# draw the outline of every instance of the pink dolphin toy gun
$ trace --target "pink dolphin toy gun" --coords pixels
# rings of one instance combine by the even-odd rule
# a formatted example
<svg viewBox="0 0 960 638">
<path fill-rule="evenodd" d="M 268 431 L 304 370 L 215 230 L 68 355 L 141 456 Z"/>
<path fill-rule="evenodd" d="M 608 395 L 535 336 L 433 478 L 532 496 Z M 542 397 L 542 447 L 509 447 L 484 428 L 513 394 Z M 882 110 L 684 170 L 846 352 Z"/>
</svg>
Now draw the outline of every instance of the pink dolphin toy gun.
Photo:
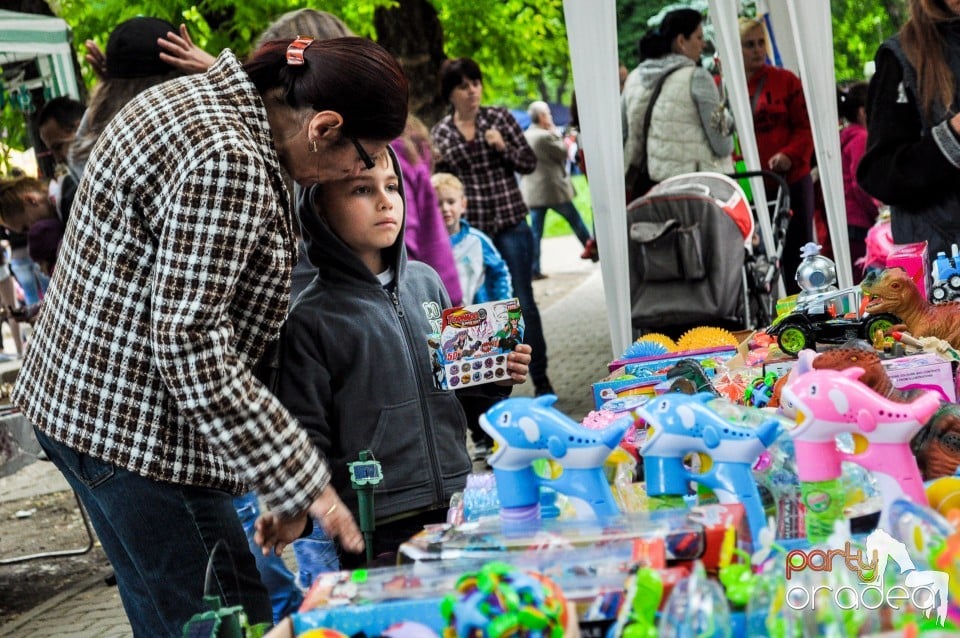
<svg viewBox="0 0 960 638">
<path fill-rule="evenodd" d="M 926 392 L 911 403 L 896 403 L 877 393 L 857 379 L 865 372 L 861 367 L 843 370 L 812 370 L 789 382 L 782 393 L 796 410 L 796 427 L 789 431 L 795 446 L 798 473 L 807 510 L 808 538 L 813 542 L 824 540 L 832 531 L 834 521 L 842 517 L 845 494 L 840 486 L 841 462 L 846 461 L 855 463 L 874 474 L 882 499 L 880 526 L 886 527 L 890 504 L 900 497 L 923 505 L 927 504 L 923 482 L 909 443 L 912 438 L 940 407 L 940 399 L 935 392 Z M 854 453 L 841 452 L 836 443 L 836 436 L 846 433 L 854 435 Z"/>
</svg>

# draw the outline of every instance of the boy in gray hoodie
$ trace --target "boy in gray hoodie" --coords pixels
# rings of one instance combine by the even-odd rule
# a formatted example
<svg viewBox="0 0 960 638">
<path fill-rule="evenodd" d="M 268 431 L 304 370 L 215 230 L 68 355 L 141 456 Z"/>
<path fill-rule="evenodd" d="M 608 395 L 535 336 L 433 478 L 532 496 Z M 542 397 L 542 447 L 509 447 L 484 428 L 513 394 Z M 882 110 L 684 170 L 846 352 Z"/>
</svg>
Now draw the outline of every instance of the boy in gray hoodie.
<svg viewBox="0 0 960 638">
<path fill-rule="evenodd" d="M 347 464 L 357 460 L 360 450 L 369 449 L 381 464 L 384 480 L 375 490 L 374 555 L 389 561 L 399 545 L 427 524 L 445 521 L 450 496 L 463 488 L 472 464 L 466 449 L 466 421 L 456 393 L 435 386 L 428 335 L 440 332 L 441 315 L 451 303 L 438 273 L 425 264 L 407 260 L 402 236 L 405 210 L 400 172 L 393 154 L 385 153 L 375 158 L 375 166 L 347 179 L 308 190 L 300 207 L 301 225 L 317 275 L 290 309 L 281 346 L 276 396 L 309 432 L 331 466 L 332 482 L 344 502 L 357 517 L 357 497 L 351 487 Z M 520 343 L 509 356 L 507 386 L 526 381 L 531 349 Z M 511 388 L 490 384 L 478 387 L 478 391 L 507 396 Z M 341 554 L 343 568 L 360 566 L 360 556 Z"/>
</svg>

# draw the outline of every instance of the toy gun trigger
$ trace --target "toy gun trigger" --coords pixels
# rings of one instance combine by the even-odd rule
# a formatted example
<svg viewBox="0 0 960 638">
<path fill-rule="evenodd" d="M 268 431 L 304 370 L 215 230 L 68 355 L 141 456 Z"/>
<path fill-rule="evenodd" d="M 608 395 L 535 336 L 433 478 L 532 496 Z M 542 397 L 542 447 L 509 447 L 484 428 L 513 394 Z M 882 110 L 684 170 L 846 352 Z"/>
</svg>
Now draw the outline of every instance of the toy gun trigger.
<svg viewBox="0 0 960 638">
<path fill-rule="evenodd" d="M 863 454 L 869 447 L 869 440 L 864 436 L 858 433 L 853 433 L 852 437 L 854 445 L 854 449 L 852 453 L 853 456 Z"/>
<path fill-rule="evenodd" d="M 709 454 L 701 452 L 694 452 L 699 461 L 699 474 L 705 474 L 709 472 L 713 466 L 713 459 Z"/>
</svg>

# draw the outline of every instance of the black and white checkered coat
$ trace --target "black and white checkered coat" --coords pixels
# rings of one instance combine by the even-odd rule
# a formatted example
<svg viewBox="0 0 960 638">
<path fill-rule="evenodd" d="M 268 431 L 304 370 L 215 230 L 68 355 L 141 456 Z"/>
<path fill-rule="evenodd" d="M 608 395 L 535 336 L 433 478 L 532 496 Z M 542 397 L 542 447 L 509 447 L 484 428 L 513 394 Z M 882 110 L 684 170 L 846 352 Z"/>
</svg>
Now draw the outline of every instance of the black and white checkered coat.
<svg viewBox="0 0 960 638">
<path fill-rule="evenodd" d="M 328 481 L 328 471 L 302 429 L 249 371 L 267 343 L 276 337 L 287 308 L 292 261 L 296 250 L 288 197 L 261 98 L 233 54 L 225 51 L 206 74 L 177 79 L 144 92 L 123 109 L 103 133 L 91 157 L 77 195 L 50 289 L 14 391 L 14 401 L 44 433 L 72 448 L 156 480 L 224 489 L 238 494 L 246 483 L 260 491 L 272 508 L 283 514 L 303 511 Z"/>
</svg>

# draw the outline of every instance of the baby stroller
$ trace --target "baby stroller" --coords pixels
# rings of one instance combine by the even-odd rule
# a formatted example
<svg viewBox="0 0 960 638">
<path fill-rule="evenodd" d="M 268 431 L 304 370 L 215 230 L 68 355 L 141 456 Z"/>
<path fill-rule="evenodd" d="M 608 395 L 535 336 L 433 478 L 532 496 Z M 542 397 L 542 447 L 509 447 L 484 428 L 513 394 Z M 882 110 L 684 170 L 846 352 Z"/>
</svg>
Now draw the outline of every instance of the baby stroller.
<svg viewBox="0 0 960 638">
<path fill-rule="evenodd" d="M 692 327 L 706 325 L 735 330 L 764 328 L 773 320 L 782 243 L 790 217 L 788 188 L 784 180 L 773 172 L 762 171 L 727 175 L 703 172 L 680 175 L 665 180 L 627 206 L 632 323 L 636 335 L 660 331 L 674 338 Z M 763 175 L 779 181 L 778 193 L 771 211 L 774 240 L 774 247 L 754 249 L 754 228 L 756 215 L 736 179 Z"/>
</svg>

